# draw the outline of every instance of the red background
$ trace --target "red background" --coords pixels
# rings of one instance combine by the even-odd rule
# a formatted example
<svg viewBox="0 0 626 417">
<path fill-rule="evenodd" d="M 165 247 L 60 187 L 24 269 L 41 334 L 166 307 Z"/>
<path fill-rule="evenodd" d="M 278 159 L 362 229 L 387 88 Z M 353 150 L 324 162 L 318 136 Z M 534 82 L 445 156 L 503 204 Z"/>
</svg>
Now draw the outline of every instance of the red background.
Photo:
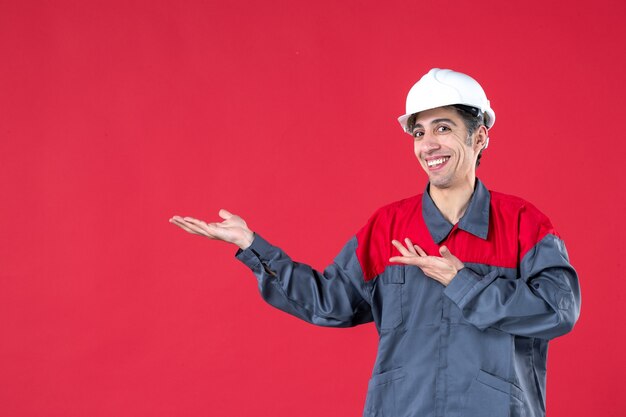
<svg viewBox="0 0 626 417">
<path fill-rule="evenodd" d="M 187 234 L 167 222 L 174 213 L 216 220 L 219 207 L 242 215 L 254 229 L 296 258 L 322 269 L 378 206 L 422 191 L 426 180 L 412 154 L 412 143 L 397 124 L 408 88 L 432 66 L 468 72 L 482 83 L 498 116 L 478 175 L 490 188 L 529 199 L 550 217 L 565 240 L 582 282 L 583 314 L 573 333 L 550 343 L 548 386 L 548 416 L 622 416 L 626 408 L 624 342 L 626 338 L 623 219 L 626 208 L 623 183 L 626 7 L 622 0 L 505 2 L 405 1 L 0 1 L 0 416 L 359 416 L 378 340 L 373 325 L 341 330 L 313 327 L 269 307 L 260 299 L 252 274 L 233 258 L 235 248 Z"/>
</svg>

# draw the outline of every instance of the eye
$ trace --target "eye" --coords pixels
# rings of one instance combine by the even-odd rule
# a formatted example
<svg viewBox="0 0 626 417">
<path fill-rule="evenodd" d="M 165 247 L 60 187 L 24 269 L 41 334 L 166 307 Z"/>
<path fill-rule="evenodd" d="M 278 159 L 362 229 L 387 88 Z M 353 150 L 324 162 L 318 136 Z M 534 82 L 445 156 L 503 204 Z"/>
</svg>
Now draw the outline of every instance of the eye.
<svg viewBox="0 0 626 417">
<path fill-rule="evenodd" d="M 444 125 L 441 125 L 437 127 L 436 130 L 438 133 L 443 133 L 451 130 L 448 126 Z"/>
<path fill-rule="evenodd" d="M 412 134 L 415 139 L 419 139 L 424 136 L 424 132 L 422 131 L 414 131 Z"/>
</svg>

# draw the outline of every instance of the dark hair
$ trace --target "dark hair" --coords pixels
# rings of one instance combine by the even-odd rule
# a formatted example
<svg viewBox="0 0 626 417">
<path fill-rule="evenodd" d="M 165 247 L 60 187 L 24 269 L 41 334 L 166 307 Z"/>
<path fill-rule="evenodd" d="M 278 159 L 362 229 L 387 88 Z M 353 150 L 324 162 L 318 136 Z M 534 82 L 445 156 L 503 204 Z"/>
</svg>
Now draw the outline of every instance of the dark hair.
<svg viewBox="0 0 626 417">
<path fill-rule="evenodd" d="M 462 118 L 468 132 L 468 135 L 466 141 L 466 145 L 471 146 L 472 144 L 471 137 L 476 131 L 480 126 L 485 125 L 485 119 L 483 113 L 478 109 L 474 107 L 458 104 L 460 105 L 454 105 L 452 106 Z M 482 148 L 478 155 L 476 162 L 476 167 L 480 166 L 480 162 L 482 155 Z"/>
<path fill-rule="evenodd" d="M 445 106 L 450 108 L 454 108 L 463 120 L 468 133 L 465 145 L 472 146 L 471 137 L 481 125 L 485 125 L 485 117 L 479 109 L 469 106 L 457 104 L 458 105 Z M 410 116 L 407 120 L 407 132 L 413 132 L 414 127 L 418 112 Z M 476 163 L 476 167 L 479 166 L 482 155 L 482 148 L 478 155 Z"/>
</svg>

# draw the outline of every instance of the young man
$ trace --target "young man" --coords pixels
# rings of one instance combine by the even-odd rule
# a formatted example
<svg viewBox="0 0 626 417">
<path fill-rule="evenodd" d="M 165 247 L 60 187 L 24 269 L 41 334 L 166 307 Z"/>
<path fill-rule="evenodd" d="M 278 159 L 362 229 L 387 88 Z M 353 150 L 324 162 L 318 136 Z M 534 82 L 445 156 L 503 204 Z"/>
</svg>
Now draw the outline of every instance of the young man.
<svg viewBox="0 0 626 417">
<path fill-rule="evenodd" d="M 534 417 L 545 416 L 546 360 L 548 341 L 571 330 L 580 312 L 580 294 L 577 276 L 568 259 L 565 247 L 546 216 L 520 198 L 489 191 L 474 175 L 483 150 L 488 144 L 488 130 L 495 123 L 495 115 L 480 85 L 469 76 L 449 70 L 432 69 L 413 86 L 407 98 L 407 112 L 398 119 L 406 132 L 413 136 L 415 155 L 430 179 L 425 193 L 396 202 L 378 210 L 323 273 L 293 261 L 281 250 L 250 230 L 243 219 L 221 209 L 222 223 L 206 223 L 195 218 L 174 216 L 170 221 L 189 232 L 236 244 L 240 249 L 235 256 L 251 268 L 258 280 L 262 296 L 273 306 L 317 325 L 344 327 L 374 321 L 380 335 L 379 349 L 370 384 L 363 416 L 422 417 L 429 416 L 492 417 L 519 416 Z"/>
</svg>

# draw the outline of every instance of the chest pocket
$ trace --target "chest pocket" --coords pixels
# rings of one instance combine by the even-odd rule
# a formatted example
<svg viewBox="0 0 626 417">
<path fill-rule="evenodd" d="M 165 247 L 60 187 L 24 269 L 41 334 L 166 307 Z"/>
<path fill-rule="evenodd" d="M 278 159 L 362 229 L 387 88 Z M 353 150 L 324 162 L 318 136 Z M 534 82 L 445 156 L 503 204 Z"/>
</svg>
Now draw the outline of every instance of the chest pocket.
<svg viewBox="0 0 626 417">
<path fill-rule="evenodd" d="M 380 330 L 386 330 L 395 329 L 403 323 L 403 298 L 405 279 L 405 270 L 403 266 L 391 266 L 386 268 L 380 277 L 375 293 L 375 303 L 380 316 Z"/>
</svg>

